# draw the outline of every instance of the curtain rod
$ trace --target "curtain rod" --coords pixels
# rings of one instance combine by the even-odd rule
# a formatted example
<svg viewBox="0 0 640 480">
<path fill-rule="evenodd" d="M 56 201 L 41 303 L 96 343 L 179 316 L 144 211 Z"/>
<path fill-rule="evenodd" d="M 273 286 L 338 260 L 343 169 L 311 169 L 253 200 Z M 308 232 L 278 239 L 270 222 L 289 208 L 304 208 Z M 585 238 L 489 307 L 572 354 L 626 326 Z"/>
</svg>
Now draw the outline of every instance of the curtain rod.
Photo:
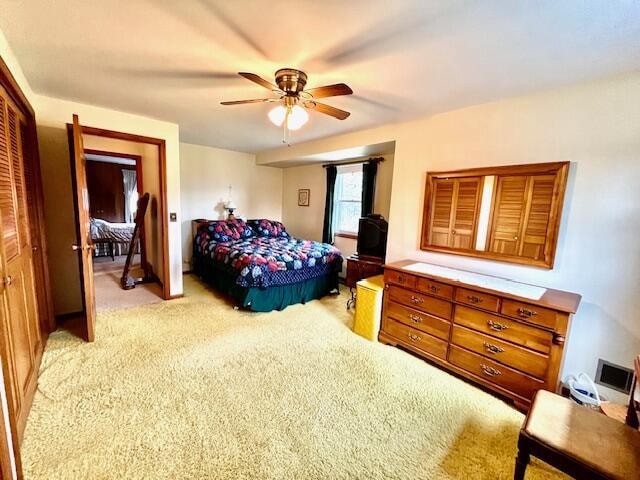
<svg viewBox="0 0 640 480">
<path fill-rule="evenodd" d="M 379 163 L 385 161 L 384 157 L 371 157 L 371 158 L 364 160 L 359 160 L 339 162 L 335 162 L 327 164 L 323 164 L 321 167 L 326 168 L 330 166 L 337 166 L 357 164 L 366 163 Z"/>
</svg>

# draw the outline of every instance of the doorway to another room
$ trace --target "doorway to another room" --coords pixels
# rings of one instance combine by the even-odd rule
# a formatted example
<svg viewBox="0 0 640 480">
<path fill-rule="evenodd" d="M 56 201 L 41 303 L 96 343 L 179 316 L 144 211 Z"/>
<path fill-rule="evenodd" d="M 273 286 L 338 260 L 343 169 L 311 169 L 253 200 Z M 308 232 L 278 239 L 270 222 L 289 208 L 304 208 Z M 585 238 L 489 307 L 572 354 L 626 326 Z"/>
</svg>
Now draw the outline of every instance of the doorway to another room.
<svg viewBox="0 0 640 480">
<path fill-rule="evenodd" d="M 68 129 L 72 168 L 72 188 L 75 193 L 74 200 L 77 243 L 72 248 L 78 253 L 82 307 L 81 315 L 76 316 L 68 328 L 91 342 L 94 338 L 96 312 L 159 302 L 169 298 L 168 249 L 166 191 L 166 148 L 164 140 L 79 125 L 79 118 L 74 114 L 73 124 L 68 124 Z"/>
<path fill-rule="evenodd" d="M 144 194 L 142 156 L 133 154 L 85 148 L 84 152 L 86 163 L 87 189 L 89 198 L 90 230 L 93 243 L 93 271 L 97 311 L 157 302 L 162 299 L 162 291 L 157 278 L 147 260 L 146 245 L 143 231 L 139 241 L 132 245 L 138 201 Z M 148 280 L 138 285 L 134 291 L 123 292 L 121 282 L 131 247 L 130 266 L 126 274 L 133 278 L 143 278 Z M 152 214 L 148 210 L 145 216 Z"/>
</svg>

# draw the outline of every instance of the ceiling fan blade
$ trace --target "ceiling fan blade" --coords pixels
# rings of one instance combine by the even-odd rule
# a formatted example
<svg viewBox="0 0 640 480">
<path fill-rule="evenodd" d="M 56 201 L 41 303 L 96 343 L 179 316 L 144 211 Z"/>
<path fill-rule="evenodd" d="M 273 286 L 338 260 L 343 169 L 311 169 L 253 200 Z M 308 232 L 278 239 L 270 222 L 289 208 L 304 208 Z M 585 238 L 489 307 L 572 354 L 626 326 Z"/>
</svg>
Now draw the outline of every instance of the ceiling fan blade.
<svg viewBox="0 0 640 480">
<path fill-rule="evenodd" d="M 347 95 L 351 95 L 353 92 L 351 88 L 347 85 L 343 83 L 339 83 L 315 88 L 306 90 L 303 92 L 310 94 L 315 98 L 322 98 L 336 96 Z"/>
<path fill-rule="evenodd" d="M 240 75 L 249 80 L 262 86 L 267 89 L 278 92 L 280 91 L 278 87 L 257 75 L 252 73 L 243 72 L 239 72 L 239 76 Z"/>
<path fill-rule="evenodd" d="M 340 120 L 344 120 L 350 116 L 350 112 L 345 111 L 331 106 L 313 101 L 304 103 L 307 108 L 311 108 L 324 114 L 332 116 Z"/>
<path fill-rule="evenodd" d="M 230 101 L 226 101 L 220 103 L 223 105 L 237 105 L 241 104 L 260 103 L 276 102 L 280 100 L 281 99 L 276 99 L 271 98 L 267 99 L 252 99 L 248 100 Z"/>
</svg>

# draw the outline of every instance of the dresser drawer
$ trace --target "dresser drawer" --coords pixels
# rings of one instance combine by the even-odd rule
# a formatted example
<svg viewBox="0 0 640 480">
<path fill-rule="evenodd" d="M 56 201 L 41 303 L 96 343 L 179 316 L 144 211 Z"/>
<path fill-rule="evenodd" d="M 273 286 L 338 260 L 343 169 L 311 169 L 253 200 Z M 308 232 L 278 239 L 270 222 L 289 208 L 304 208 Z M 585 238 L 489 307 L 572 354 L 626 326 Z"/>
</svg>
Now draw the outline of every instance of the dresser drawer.
<svg viewBox="0 0 640 480">
<path fill-rule="evenodd" d="M 388 302 L 386 310 L 386 317 L 392 319 L 445 340 L 449 339 L 449 331 L 451 326 L 450 322 L 394 302 Z"/>
<path fill-rule="evenodd" d="M 456 324 L 462 325 L 486 334 L 515 343 L 540 352 L 548 354 L 552 343 L 552 334 L 545 330 L 493 315 L 460 305 L 456 305 L 455 309 L 454 320 Z"/>
<path fill-rule="evenodd" d="M 453 299 L 453 287 L 449 285 L 441 283 L 428 279 L 419 277 L 417 283 L 417 290 L 426 293 L 443 298 L 449 300 Z"/>
<path fill-rule="evenodd" d="M 530 400 L 536 391 L 545 387 L 543 382 L 520 372 L 516 370 L 456 346 L 452 345 L 449 350 L 448 358 L 449 362 L 489 382 L 502 387 L 519 395 Z"/>
<path fill-rule="evenodd" d="M 456 288 L 456 294 L 455 298 L 457 302 L 475 306 L 475 307 L 494 312 L 499 312 L 499 297 L 488 294 L 462 288 Z"/>
<path fill-rule="evenodd" d="M 386 333 L 394 337 L 399 340 L 401 344 L 412 346 L 440 358 L 445 359 L 447 351 L 447 342 L 439 339 L 421 331 L 412 328 L 391 319 L 386 319 L 383 329 Z"/>
<path fill-rule="evenodd" d="M 507 299 L 504 298 L 501 309 L 501 314 L 552 329 L 556 327 L 556 311 L 520 302 Z"/>
<path fill-rule="evenodd" d="M 399 303 L 403 304 L 424 312 L 449 320 L 452 312 L 452 305 L 450 302 L 393 286 L 389 286 L 388 295 L 390 300 Z"/>
<path fill-rule="evenodd" d="M 400 285 L 407 288 L 415 289 L 417 282 L 417 277 L 416 276 L 393 270 L 384 270 L 384 277 L 385 283 Z"/>
<path fill-rule="evenodd" d="M 496 361 L 514 368 L 533 376 L 544 379 L 546 375 L 548 366 L 548 357 L 539 353 L 524 348 L 457 325 L 452 328 L 453 330 L 451 342 L 457 345 Z"/>
</svg>

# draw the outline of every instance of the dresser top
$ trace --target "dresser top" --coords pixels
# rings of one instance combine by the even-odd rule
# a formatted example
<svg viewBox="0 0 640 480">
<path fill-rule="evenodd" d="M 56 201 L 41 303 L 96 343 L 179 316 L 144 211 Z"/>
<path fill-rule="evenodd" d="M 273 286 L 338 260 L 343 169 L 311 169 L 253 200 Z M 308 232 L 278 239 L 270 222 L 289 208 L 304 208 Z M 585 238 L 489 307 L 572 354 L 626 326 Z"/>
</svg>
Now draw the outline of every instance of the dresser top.
<svg viewBox="0 0 640 480">
<path fill-rule="evenodd" d="M 402 271 L 420 277 L 432 279 L 451 285 L 471 287 L 476 290 L 499 295 L 508 298 L 569 313 L 575 313 L 582 297 L 574 293 L 526 284 L 507 279 L 428 263 L 411 260 L 403 260 L 384 265 L 385 269 Z"/>
</svg>

